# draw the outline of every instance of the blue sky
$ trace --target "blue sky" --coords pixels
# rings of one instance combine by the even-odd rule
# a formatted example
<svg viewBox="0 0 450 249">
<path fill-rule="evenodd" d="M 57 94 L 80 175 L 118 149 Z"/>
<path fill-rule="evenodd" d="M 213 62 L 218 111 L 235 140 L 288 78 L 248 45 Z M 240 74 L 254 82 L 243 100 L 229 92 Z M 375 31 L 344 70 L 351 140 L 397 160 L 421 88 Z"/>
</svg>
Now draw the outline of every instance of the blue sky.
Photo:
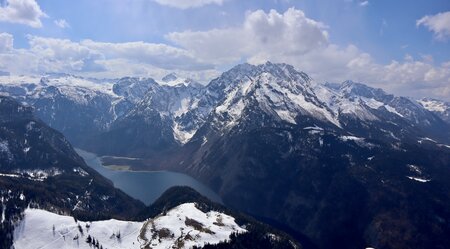
<svg viewBox="0 0 450 249">
<path fill-rule="evenodd" d="M 191 0 L 123 0 L 119 1 L 101 0 L 0 0 L 0 70 L 18 74 L 41 74 L 47 72 L 62 72 L 99 77 L 117 77 L 128 75 L 160 77 L 171 70 L 205 82 L 230 67 L 241 62 L 260 63 L 266 60 L 289 63 L 313 76 L 318 82 L 329 81 L 337 82 L 350 79 L 381 87 L 394 93 L 416 97 L 429 96 L 450 100 L 450 1 L 446 0 L 390 0 Z"/>
</svg>

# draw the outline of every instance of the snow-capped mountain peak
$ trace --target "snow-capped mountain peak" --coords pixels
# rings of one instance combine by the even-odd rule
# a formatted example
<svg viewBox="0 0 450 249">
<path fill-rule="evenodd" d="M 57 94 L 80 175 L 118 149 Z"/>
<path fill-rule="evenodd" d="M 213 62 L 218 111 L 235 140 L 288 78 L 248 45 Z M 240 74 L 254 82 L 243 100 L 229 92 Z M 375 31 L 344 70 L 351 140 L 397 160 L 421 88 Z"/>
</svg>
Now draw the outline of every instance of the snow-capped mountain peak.
<svg viewBox="0 0 450 249">
<path fill-rule="evenodd" d="M 188 87 L 201 88 L 204 86 L 202 85 L 196 81 L 190 78 L 184 78 L 179 76 L 175 73 L 170 73 L 162 78 L 160 84 L 161 85 L 163 85 L 175 87 Z"/>
<path fill-rule="evenodd" d="M 388 94 L 381 89 L 377 88 L 373 88 L 361 83 L 356 82 L 349 80 L 347 80 L 340 84 L 339 91 L 344 94 L 345 94 L 350 97 L 351 95 L 355 96 L 359 96 L 367 98 L 371 98 L 381 100 L 381 99 L 392 98 L 393 96 Z"/>
<path fill-rule="evenodd" d="M 269 62 L 265 62 L 267 63 L 256 66 L 248 64 L 243 64 L 236 67 L 225 73 L 219 78 L 211 82 L 209 86 L 210 92 L 216 93 L 212 96 L 226 96 L 221 100 L 219 100 L 215 112 L 218 116 L 219 124 L 228 127 L 233 127 L 238 121 L 242 114 L 248 106 L 257 106 L 259 110 L 279 120 L 287 122 L 292 124 L 296 124 L 296 117 L 302 114 L 311 116 L 325 122 L 329 122 L 334 125 L 339 127 L 340 125 L 334 114 L 317 98 L 310 84 L 312 80 L 309 76 L 302 72 L 296 71 L 292 66 L 285 64 L 276 64 Z"/>
</svg>

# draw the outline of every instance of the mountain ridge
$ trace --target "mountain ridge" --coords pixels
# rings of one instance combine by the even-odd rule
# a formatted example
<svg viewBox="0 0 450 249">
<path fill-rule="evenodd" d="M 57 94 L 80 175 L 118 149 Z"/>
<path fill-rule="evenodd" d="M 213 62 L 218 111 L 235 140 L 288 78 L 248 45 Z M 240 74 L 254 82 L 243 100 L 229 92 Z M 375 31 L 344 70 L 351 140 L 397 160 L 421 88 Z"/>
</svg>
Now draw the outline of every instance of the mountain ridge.
<svg viewBox="0 0 450 249">
<path fill-rule="evenodd" d="M 252 109 L 256 108 L 266 113 L 268 118 L 294 125 L 298 122 L 306 122 L 305 127 L 314 125 L 314 121 L 324 126 L 330 126 L 335 130 L 347 130 L 348 133 L 377 138 L 382 137 L 392 141 L 409 137 L 429 137 L 443 143 L 450 143 L 449 125 L 434 113 L 424 108 L 418 103 L 407 98 L 387 94 L 383 90 L 372 88 L 362 84 L 349 81 L 344 82 L 335 88 L 325 84 L 313 83 L 312 79 L 304 73 L 296 71 L 293 67 L 286 64 L 274 64 L 269 62 L 258 66 L 247 64 L 241 64 L 229 70 L 202 88 L 187 86 L 178 87 L 162 86 L 156 85 L 151 87 L 142 100 L 124 116 L 116 121 L 119 127 L 122 122 L 126 123 L 127 117 L 146 125 L 150 125 L 149 120 L 162 119 L 158 125 L 167 134 L 172 130 L 173 137 L 167 150 L 175 150 L 189 142 L 205 123 L 215 123 L 218 129 L 224 127 L 228 129 L 234 126 L 242 113 L 247 109 Z M 160 140 L 161 137 L 144 136 L 136 139 L 155 140 Z M 404 134 L 402 138 L 393 137 L 392 134 Z M 151 116 L 159 118 L 146 118 L 146 111 Z M 300 121 L 295 119 L 298 117 L 308 117 Z M 134 151 L 130 150 L 124 154 L 132 155 Z M 134 155 L 146 157 L 145 153 Z M 147 132 L 140 130 L 143 135 Z M 105 132 L 106 137 L 109 131 Z"/>
</svg>

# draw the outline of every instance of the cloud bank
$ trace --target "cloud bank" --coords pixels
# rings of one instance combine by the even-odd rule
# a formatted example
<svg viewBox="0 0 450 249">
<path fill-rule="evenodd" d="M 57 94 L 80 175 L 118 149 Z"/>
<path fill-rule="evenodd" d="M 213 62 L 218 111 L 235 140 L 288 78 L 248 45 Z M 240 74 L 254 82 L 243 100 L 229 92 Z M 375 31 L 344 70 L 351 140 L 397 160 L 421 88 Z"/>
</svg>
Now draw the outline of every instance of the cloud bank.
<svg viewBox="0 0 450 249">
<path fill-rule="evenodd" d="M 11 72 L 15 74 L 38 74 L 52 72 L 63 72 L 103 77 L 120 77 L 126 75 L 140 75 L 147 76 L 157 74 L 163 74 L 169 71 L 182 71 L 191 72 L 193 76 L 211 77 L 211 73 L 217 74 L 213 64 L 203 62 L 194 57 L 192 53 L 186 50 L 162 44 L 139 42 L 113 43 L 98 42 L 90 40 L 84 40 L 77 42 L 66 39 L 49 38 L 27 35 L 29 49 L 14 49 L 13 44 L 13 35 L 6 33 L 0 33 L 0 70 Z"/>
</svg>

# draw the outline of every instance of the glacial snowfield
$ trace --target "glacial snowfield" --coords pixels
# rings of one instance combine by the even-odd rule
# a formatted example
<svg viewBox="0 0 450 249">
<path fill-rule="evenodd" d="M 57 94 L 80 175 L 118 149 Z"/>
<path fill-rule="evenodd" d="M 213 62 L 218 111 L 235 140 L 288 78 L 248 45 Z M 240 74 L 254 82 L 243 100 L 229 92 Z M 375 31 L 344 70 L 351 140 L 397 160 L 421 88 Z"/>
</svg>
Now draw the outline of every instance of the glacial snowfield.
<svg viewBox="0 0 450 249">
<path fill-rule="evenodd" d="M 174 244 L 182 248 L 189 248 L 206 244 L 216 244 L 223 241 L 227 241 L 232 233 L 243 233 L 247 231 L 238 226 L 232 217 L 219 212 L 212 211 L 205 213 L 195 207 L 196 203 L 186 203 L 173 208 L 164 215 L 158 216 L 154 219 L 150 219 L 144 222 L 138 222 L 122 221 L 113 219 L 109 220 L 90 222 L 75 221 L 74 217 L 55 214 L 44 210 L 27 208 L 23 219 L 17 226 L 14 233 L 14 248 L 19 249 L 47 248 L 70 249 L 89 249 L 93 248 L 87 241 L 88 236 L 95 240 L 103 248 L 141 248 L 147 245 L 153 248 L 171 248 Z"/>
</svg>

